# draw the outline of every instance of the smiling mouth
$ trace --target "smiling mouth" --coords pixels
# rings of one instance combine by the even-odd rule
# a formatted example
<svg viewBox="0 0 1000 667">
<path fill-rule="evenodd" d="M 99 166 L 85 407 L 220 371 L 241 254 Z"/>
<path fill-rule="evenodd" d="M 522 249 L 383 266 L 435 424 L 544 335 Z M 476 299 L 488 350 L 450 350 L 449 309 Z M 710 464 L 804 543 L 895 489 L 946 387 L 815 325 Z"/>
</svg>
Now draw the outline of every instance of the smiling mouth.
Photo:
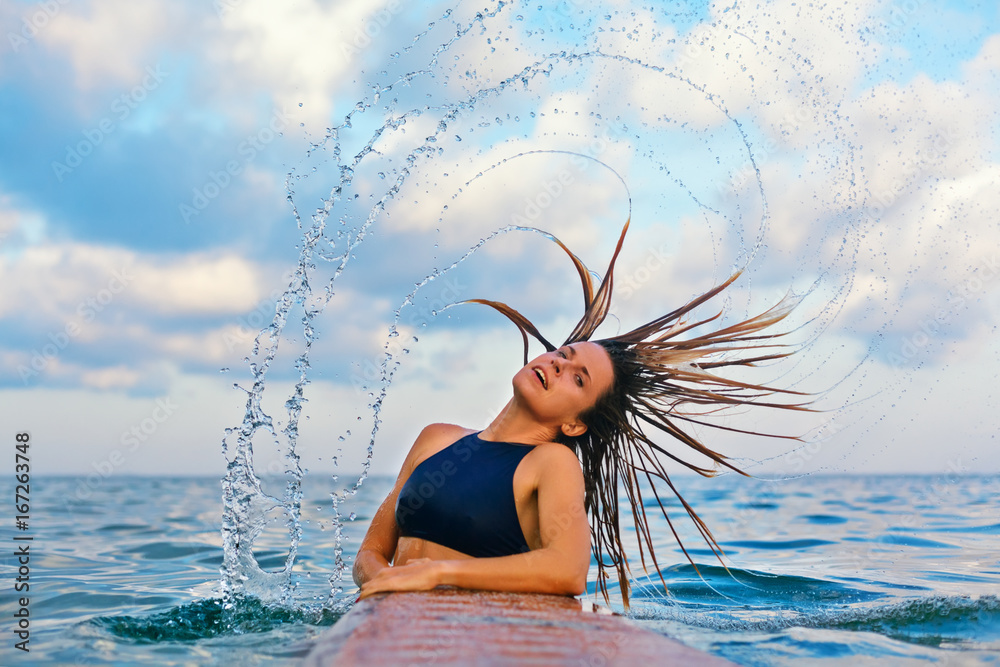
<svg viewBox="0 0 1000 667">
<path fill-rule="evenodd" d="M 545 376 L 543 372 L 538 368 L 533 368 L 534 372 L 539 379 L 543 387 L 543 388 L 547 389 L 547 381 Z"/>
</svg>

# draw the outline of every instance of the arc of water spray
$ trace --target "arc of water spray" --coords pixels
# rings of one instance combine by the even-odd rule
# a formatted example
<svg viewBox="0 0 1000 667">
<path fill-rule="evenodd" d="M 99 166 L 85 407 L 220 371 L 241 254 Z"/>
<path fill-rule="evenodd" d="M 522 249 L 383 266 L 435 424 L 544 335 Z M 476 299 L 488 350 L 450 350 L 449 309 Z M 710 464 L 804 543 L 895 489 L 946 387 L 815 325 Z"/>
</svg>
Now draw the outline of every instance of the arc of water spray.
<svg viewBox="0 0 1000 667">
<path fill-rule="evenodd" d="M 315 247 L 323 238 L 327 219 L 343 191 L 351 183 L 354 168 L 371 152 L 372 146 L 386 129 L 410 116 L 417 116 L 432 109 L 443 112 L 446 120 L 453 120 L 462 109 L 469 108 L 490 95 L 500 95 L 511 83 L 524 82 L 548 70 L 543 65 L 560 61 L 570 64 L 588 59 L 603 58 L 655 71 L 681 82 L 703 94 L 738 130 L 756 174 L 764 209 L 757 237 L 746 258 L 748 264 L 761 246 L 767 225 L 767 207 L 759 172 L 745 131 L 716 97 L 684 77 L 636 59 L 594 51 L 581 54 L 562 52 L 546 56 L 492 87 L 478 91 L 461 102 L 434 108 L 414 109 L 384 123 L 364 149 L 347 165 L 340 165 L 339 144 L 334 154 L 342 176 L 321 208 L 313 216 L 312 225 L 304 232 L 298 267 L 276 311 L 274 321 L 255 338 L 253 356 L 259 360 L 261 338 L 266 336 L 270 342 L 260 363 L 251 363 L 255 383 L 248 393 L 247 410 L 242 426 L 233 430 L 239 435 L 239 447 L 233 460 L 229 462 L 225 486 L 227 512 L 223 531 L 226 553 L 224 576 L 227 593 L 241 592 L 248 570 L 252 573 L 256 563 L 250 550 L 255 534 L 253 525 L 246 525 L 255 501 L 279 504 L 286 509 L 292 542 L 284 570 L 276 574 L 288 581 L 299 534 L 298 513 L 302 472 L 294 449 L 298 416 L 304 401 L 303 388 L 308 383 L 309 353 L 316 336 L 311 323 L 333 296 L 330 286 L 344 269 L 354 248 L 364 240 L 366 232 L 389 200 L 399 191 L 418 155 L 433 157 L 433 153 L 418 149 L 409 155 L 404 168 L 389 191 L 374 205 L 340 257 L 326 257 Z M 260 402 L 266 374 L 275 354 L 280 336 L 291 308 L 296 304 L 305 304 L 312 291 L 308 279 L 312 259 L 317 253 L 325 260 L 340 261 L 321 304 L 313 309 L 307 308 L 302 320 L 306 341 L 305 349 L 295 362 L 300 375 L 294 394 L 288 401 L 289 423 L 284 432 L 291 442 L 287 456 L 289 480 L 283 501 L 265 494 L 253 470 L 251 438 L 261 427 L 275 435 L 270 417 L 263 412 Z M 377 104 L 379 95 L 431 71 L 439 56 L 478 23 L 502 10 L 504 3 L 499 3 L 493 13 L 477 17 L 436 50 L 426 67 L 403 76 L 398 81 L 376 90 L 372 98 L 359 102 L 341 125 L 330 130 L 325 138 L 310 151 L 322 148 L 330 141 L 338 142 L 340 129 L 349 128 L 353 113 L 363 112 Z M 590 155 L 558 150 L 535 150 L 521 154 L 560 153 L 580 156 L 599 163 L 613 172 L 628 192 L 624 179 L 604 162 Z M 363 475 L 354 486 L 355 491 L 361 485 L 370 465 L 373 443 L 380 421 L 377 400 L 368 457 Z M 304 227 L 294 201 L 290 173 L 285 185 L 297 224 Z M 335 517 L 338 569 L 342 573 L 340 521 Z M 510 226 L 497 231 L 481 243 L 514 229 L 548 234 L 534 228 Z M 436 138 L 443 130 L 443 121 L 432 136 Z M 392 374 L 387 370 L 382 381 L 391 380 Z M 412 301 L 416 289 L 400 307 Z M 428 277 L 417 288 L 434 279 L 437 275 Z M 222 453 L 229 454 L 224 440 Z M 629 214 L 633 203 L 629 192 Z M 385 384 L 379 398 L 384 397 Z"/>
</svg>

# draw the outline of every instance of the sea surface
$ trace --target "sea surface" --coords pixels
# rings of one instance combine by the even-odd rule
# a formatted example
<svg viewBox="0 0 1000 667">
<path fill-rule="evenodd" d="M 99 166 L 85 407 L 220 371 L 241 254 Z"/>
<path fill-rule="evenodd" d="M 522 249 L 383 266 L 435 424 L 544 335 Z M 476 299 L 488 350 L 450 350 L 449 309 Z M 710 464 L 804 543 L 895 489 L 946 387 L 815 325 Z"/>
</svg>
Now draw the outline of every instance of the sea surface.
<svg viewBox="0 0 1000 667">
<path fill-rule="evenodd" d="M 815 475 L 788 480 L 678 477 L 677 483 L 726 551 L 725 568 L 691 535 L 686 541 L 699 570 L 686 563 L 662 521 L 656 525 L 655 541 L 667 593 L 656 575 L 636 582 L 630 616 L 645 627 L 744 665 L 839 664 L 1000 664 L 1000 476 L 834 476 Z M 357 596 L 350 585 L 338 599 L 331 600 L 329 577 L 335 566 L 329 493 L 341 487 L 323 475 L 309 475 L 304 482 L 303 533 L 295 568 L 294 606 L 277 609 L 246 598 L 224 605 L 219 586 L 222 557 L 220 480 L 207 478 L 92 477 L 32 479 L 30 522 L 25 532 L 4 525 L 0 665 L 70 665 L 295 664 L 340 616 L 334 609 Z M 392 482 L 389 477 L 368 478 L 345 515 L 346 557 L 352 558 L 371 516 Z M 14 537 L 30 537 L 29 654 L 14 648 L 18 602 L 13 590 L 18 573 Z M 282 568 L 289 539 L 283 526 L 275 525 L 257 542 L 255 554 L 265 570 Z M 0 482 L 5 497 L 13 497 L 13 482 Z"/>
</svg>

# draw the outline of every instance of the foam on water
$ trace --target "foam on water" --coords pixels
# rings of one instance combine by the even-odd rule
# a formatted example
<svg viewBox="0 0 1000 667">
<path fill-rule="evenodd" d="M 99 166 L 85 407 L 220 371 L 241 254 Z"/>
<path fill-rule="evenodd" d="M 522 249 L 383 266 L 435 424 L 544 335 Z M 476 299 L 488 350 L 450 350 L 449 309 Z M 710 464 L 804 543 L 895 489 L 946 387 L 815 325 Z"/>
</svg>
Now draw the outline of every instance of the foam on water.
<svg viewBox="0 0 1000 667">
<path fill-rule="evenodd" d="M 307 624 L 320 627 L 333 625 L 341 616 L 324 608 L 292 608 L 264 604 L 254 597 L 242 597 L 227 601 L 220 599 L 208 599 L 174 607 L 165 612 L 142 616 L 118 616 L 100 617 L 94 620 L 94 625 L 126 640 L 136 643 L 185 642 L 252 633 L 266 633 L 286 624 Z"/>
</svg>

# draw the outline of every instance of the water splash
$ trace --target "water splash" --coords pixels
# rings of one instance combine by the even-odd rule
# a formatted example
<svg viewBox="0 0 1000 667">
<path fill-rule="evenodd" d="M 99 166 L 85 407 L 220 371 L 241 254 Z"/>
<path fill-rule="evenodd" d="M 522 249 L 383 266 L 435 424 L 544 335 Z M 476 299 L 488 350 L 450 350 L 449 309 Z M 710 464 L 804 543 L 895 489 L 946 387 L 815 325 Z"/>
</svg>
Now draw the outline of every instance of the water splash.
<svg viewBox="0 0 1000 667">
<path fill-rule="evenodd" d="M 417 108 L 385 121 L 347 165 L 341 164 L 340 133 L 352 127 L 353 117 L 377 104 L 382 95 L 431 71 L 427 68 L 409 73 L 387 86 L 376 87 L 370 99 L 359 101 L 339 126 L 330 129 L 320 143 L 314 145 L 308 152 L 328 148 L 340 177 L 306 229 L 296 203 L 293 183 L 308 177 L 291 172 L 286 180 L 287 197 L 298 227 L 304 230 L 298 262 L 289 285 L 277 304 L 273 321 L 256 336 L 248 362 L 253 379 L 242 424 L 236 429 L 228 429 L 222 452 L 228 458 L 227 473 L 223 481 L 224 516 L 222 528 L 224 552 L 222 590 L 228 601 L 246 593 L 266 601 L 292 604 L 294 587 L 292 572 L 301 531 L 300 514 L 302 470 L 296 448 L 298 429 L 310 365 L 309 355 L 316 337 L 313 321 L 335 294 L 333 287 L 384 207 L 399 191 L 419 156 L 428 155 L 437 135 L 448 128 L 442 120 L 434 136 L 427 137 L 424 144 L 407 155 L 402 173 L 369 211 L 363 223 L 348 233 L 338 229 L 335 240 L 325 236 L 328 218 L 354 180 L 354 171 L 387 129 L 400 129 L 409 118 L 419 117 L 424 111 Z M 289 421 L 281 433 L 286 439 L 284 450 L 286 486 L 281 499 L 265 491 L 254 467 L 253 440 L 260 430 L 271 435 L 280 447 L 271 417 L 262 410 L 266 376 L 275 357 L 292 306 L 304 306 L 302 322 L 305 347 L 294 363 L 299 376 L 291 397 L 285 403 Z M 290 541 L 284 567 L 278 572 L 263 572 L 254 556 L 253 547 L 276 509 L 284 513 Z M 314 293 L 309 279 L 316 258 L 337 264 L 318 303 L 309 303 Z M 493 12 L 476 14 L 473 20 L 433 52 L 428 67 L 433 67 L 440 55 L 474 27 L 503 10 L 505 3 L 499 2 Z M 339 510 L 339 497 L 333 494 L 336 567 L 331 582 L 339 582 L 346 567 L 342 557 L 342 527 Z M 372 405 L 373 425 L 363 474 L 345 496 L 355 493 L 367 474 L 380 421 L 379 413 L 384 394 Z M 332 252 L 346 235 L 346 250 L 338 255 Z M 238 442 L 231 454 L 228 438 L 235 433 Z M 458 108 L 445 112 L 445 120 L 458 116 Z M 332 596 L 341 592 L 335 583 Z M 265 338 L 268 346 L 262 351 L 261 344 Z M 428 34 L 425 30 L 414 42 Z"/>
<path fill-rule="evenodd" d="M 802 104 L 789 119 L 748 123 L 750 103 L 721 96 L 684 47 L 722 48 L 722 36 L 736 36 L 762 49 L 776 49 L 766 24 L 739 3 L 703 12 L 650 11 L 654 29 L 659 16 L 703 29 L 700 35 L 675 35 L 662 53 L 638 47 L 657 42 L 629 12 L 594 13 L 578 7 L 543 18 L 512 3 L 498 2 L 481 11 L 461 5 L 442 13 L 370 78 L 367 95 L 309 148 L 303 160 L 286 178 L 287 199 L 301 235 L 297 265 L 270 323 L 256 338 L 247 361 L 252 377 L 242 424 L 228 431 L 222 447 L 226 458 L 223 587 L 227 596 L 253 595 L 269 601 L 294 602 L 293 570 L 302 530 L 300 519 L 302 466 L 297 447 L 319 322 L 336 294 L 335 284 L 383 221 L 408 217 L 404 205 L 441 200 L 435 224 L 454 233 L 467 250 L 425 273 L 392 312 L 367 407 L 371 426 L 360 476 L 331 495 L 335 563 L 329 605 L 341 604 L 348 561 L 344 557 L 343 506 L 366 481 L 382 419 L 382 406 L 402 359 L 419 341 L 401 325 L 401 312 L 414 305 L 417 293 L 507 232 L 571 227 L 553 208 L 544 222 L 512 210 L 508 220 L 483 215 L 483 221 L 461 220 L 455 211 L 475 186 L 498 190 L 516 158 L 575 154 L 612 166 L 622 183 L 640 184 L 636 215 L 652 219 L 660 187 L 668 209 L 703 234 L 710 252 L 697 280 L 687 285 L 693 294 L 737 268 L 746 268 L 750 285 L 783 285 L 800 278 L 821 292 L 822 309 L 802 326 L 808 330 L 803 349 L 819 351 L 818 367 L 835 353 L 820 349 L 821 336 L 844 312 L 855 289 L 856 265 L 865 239 L 880 222 L 866 211 L 870 200 L 850 119 L 840 108 L 844 93 L 837 82 L 827 82 L 810 59 L 791 59 L 788 65 L 801 84 L 789 93 L 791 101 Z M 811 169 L 824 168 L 838 215 L 819 237 L 799 248 L 793 276 L 772 274 L 767 261 L 783 250 L 773 247 L 775 218 L 766 184 L 772 140 L 803 144 L 820 156 L 803 159 Z M 290 321 L 302 326 L 303 341 L 294 358 L 295 386 L 284 404 L 287 424 L 280 430 L 262 407 L 267 378 Z M 268 525 L 283 519 L 290 543 L 284 567 L 275 573 L 261 569 L 252 548 Z M 254 467 L 254 446 L 269 439 L 283 454 L 283 491 L 272 493 Z M 738 54 L 728 76 L 746 78 L 749 99 L 759 102 L 768 95 L 761 68 L 752 71 Z M 893 324 L 888 316 L 855 366 L 829 383 L 836 390 L 851 376 L 865 373 L 881 333 Z M 624 82 L 664 91 L 650 103 L 634 106 L 627 96 L 616 96 L 614 84 Z M 781 376 L 795 386 L 812 373 L 801 355 Z M 811 124 L 832 129 L 833 143 L 808 147 L 821 134 Z M 614 73 L 594 78 L 590 90 L 574 79 L 581 72 Z M 404 58 L 424 58 L 422 67 L 404 69 Z M 599 144 L 592 139 L 611 124 L 617 128 Z M 839 407 L 856 405 L 864 396 L 840 399 Z M 751 311 L 749 288 L 737 310 Z M 504 46 L 525 30 L 523 46 Z M 612 41 L 610 35 L 624 34 L 632 44 Z M 307 203 L 318 198 L 321 203 L 309 214 Z M 752 457 L 748 463 L 765 463 L 769 457 Z M 621 209 L 613 215 L 619 225 L 625 216 Z M 448 185 L 454 173 L 462 185 Z M 653 110 L 661 99 L 671 104 Z"/>
<path fill-rule="evenodd" d="M 310 609 L 267 605 L 254 598 L 235 598 L 227 602 L 219 599 L 208 599 L 174 607 L 162 613 L 140 616 L 109 616 L 92 619 L 90 623 L 109 632 L 115 636 L 135 643 L 192 642 L 209 638 L 268 632 L 285 625 L 305 624 L 321 627 L 333 625 L 340 615 L 322 607 Z"/>
</svg>

